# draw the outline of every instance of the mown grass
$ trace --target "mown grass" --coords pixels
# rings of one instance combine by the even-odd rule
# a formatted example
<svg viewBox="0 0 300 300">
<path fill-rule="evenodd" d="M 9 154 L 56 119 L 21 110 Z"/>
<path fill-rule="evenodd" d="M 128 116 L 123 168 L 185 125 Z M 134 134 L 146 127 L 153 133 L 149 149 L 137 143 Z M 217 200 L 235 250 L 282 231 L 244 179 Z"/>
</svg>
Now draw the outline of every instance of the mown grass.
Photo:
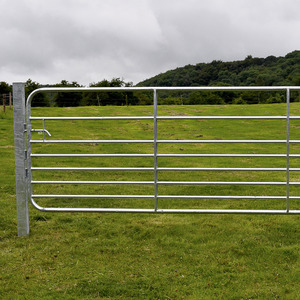
<svg viewBox="0 0 300 300">
<path fill-rule="evenodd" d="M 16 236 L 16 223 L 13 138 L 13 113 L 9 110 L 0 116 L 1 181 L 0 222 L 0 299 L 131 299 L 212 299 L 216 298 L 235 299 L 300 299 L 299 228 L 299 216 L 257 215 L 179 215 L 52 213 L 42 213 L 30 207 L 30 236 L 22 239 Z M 285 139 L 285 121 L 202 121 L 183 121 L 159 121 L 159 139 Z M 51 133 L 53 139 L 153 139 L 153 122 L 148 121 L 87 121 L 46 121 L 46 127 Z M 233 106 L 159 106 L 159 115 L 284 115 L 286 107 L 282 104 Z M 220 167 L 285 167 L 286 159 L 212 158 L 159 158 L 159 166 Z M 245 145 L 159 144 L 159 153 L 285 153 L 285 145 L 273 144 L 264 145 L 250 144 Z M 285 181 L 285 172 L 160 172 L 159 180 Z M 160 187 L 159 194 L 226 195 L 284 195 L 285 187 L 184 186 Z M 117 144 L 93 145 L 46 145 L 36 144 L 33 153 L 152 153 L 152 145 Z M 152 107 L 83 107 L 77 108 L 33 108 L 33 116 L 152 115 Z M 41 172 L 34 172 L 34 180 L 153 180 L 153 172 Z M 160 208 L 220 208 L 285 209 L 285 201 L 246 201 L 176 200 L 160 201 Z M 153 166 L 153 159 L 97 158 L 68 158 L 58 159 L 34 158 L 33 166 Z M 34 187 L 34 193 L 139 194 L 153 193 L 153 186 L 81 186 L 45 185 Z M 62 201 L 53 199 L 46 200 L 36 199 L 40 205 L 56 206 L 107 207 L 130 207 L 153 208 L 152 200 L 71 199 Z M 299 120 L 291 122 L 291 139 L 299 139 Z M 300 111 L 300 105 L 294 102 L 291 106 L 291 113 L 297 115 Z M 299 159 L 291 159 L 291 167 L 299 167 Z M 292 172 L 290 180 L 299 181 L 298 172 Z M 299 209 L 299 201 L 291 201 L 291 209 Z M 291 145 L 291 153 L 299 153 L 298 145 Z M 291 188 L 291 195 L 299 195 L 299 188 Z M 41 122 L 35 122 L 33 128 L 41 128 Z M 33 138 L 42 138 L 36 133 Z"/>
</svg>

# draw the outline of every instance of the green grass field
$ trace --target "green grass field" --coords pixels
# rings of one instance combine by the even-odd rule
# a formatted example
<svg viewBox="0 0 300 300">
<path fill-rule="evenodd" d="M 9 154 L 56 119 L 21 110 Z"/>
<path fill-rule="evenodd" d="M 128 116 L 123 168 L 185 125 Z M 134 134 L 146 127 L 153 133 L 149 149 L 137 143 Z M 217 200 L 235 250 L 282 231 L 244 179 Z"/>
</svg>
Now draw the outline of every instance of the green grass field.
<svg viewBox="0 0 300 300">
<path fill-rule="evenodd" d="M 189 299 L 300 299 L 300 234 L 299 215 L 182 215 L 71 213 L 43 213 L 30 206 L 30 236 L 25 238 L 17 237 L 14 162 L 13 118 L 12 111 L 0 112 L 1 185 L 0 216 L 0 295 L 1 299 Z M 158 121 L 158 139 L 286 139 L 286 125 L 284 120 L 179 120 L 175 121 Z M 52 135 L 51 139 L 153 139 L 153 121 L 46 121 L 46 128 Z M 158 115 L 285 115 L 285 104 L 218 106 L 159 106 Z M 286 144 L 214 144 L 179 144 L 159 144 L 158 153 L 286 153 Z M 285 167 L 286 158 L 161 158 L 157 161 L 160 167 Z M 195 181 L 286 181 L 286 172 L 166 172 L 159 172 L 159 180 Z M 159 195 L 285 195 L 285 187 L 263 186 L 181 186 L 159 186 Z M 153 144 L 33 144 L 33 153 L 153 153 Z M 169 199 L 159 201 L 159 208 L 193 208 L 286 209 L 285 200 L 197 200 Z M 152 106 L 53 108 L 33 108 L 32 116 L 145 116 L 154 114 Z M 71 158 L 33 158 L 33 166 L 92 167 L 153 167 L 153 158 Z M 34 194 L 153 194 L 154 186 L 74 185 L 34 185 Z M 34 180 L 153 180 L 153 172 L 33 171 Z M 153 199 L 72 199 L 37 199 L 38 205 L 50 207 L 123 207 L 154 208 Z M 300 121 L 291 120 L 290 139 L 300 139 Z M 300 103 L 292 103 L 291 115 L 300 115 Z M 300 200 L 291 200 L 290 208 L 300 210 Z M 299 167 L 300 159 L 292 158 L 290 162 L 292 168 Z M 299 172 L 291 172 L 291 181 L 300 181 Z M 299 145 L 293 144 L 290 149 L 293 154 L 300 153 Z M 291 196 L 299 196 L 299 188 L 290 187 Z M 33 121 L 33 128 L 42 128 L 41 121 Z M 33 132 L 33 139 L 42 139 L 41 135 Z"/>
</svg>

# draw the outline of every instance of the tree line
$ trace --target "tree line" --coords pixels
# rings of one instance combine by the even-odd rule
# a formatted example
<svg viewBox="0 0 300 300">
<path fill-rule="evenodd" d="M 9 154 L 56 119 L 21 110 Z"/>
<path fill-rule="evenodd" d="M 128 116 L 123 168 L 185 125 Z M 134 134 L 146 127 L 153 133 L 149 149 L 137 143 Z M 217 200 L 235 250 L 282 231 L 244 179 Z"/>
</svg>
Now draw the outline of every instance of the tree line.
<svg viewBox="0 0 300 300">
<path fill-rule="evenodd" d="M 73 106 L 94 106 L 117 105 L 135 105 L 140 104 L 141 101 L 131 92 L 97 92 L 99 93 L 85 91 L 87 92 L 70 93 L 68 92 L 53 92 L 39 93 L 35 95 L 32 102 L 32 106 L 41 106 L 39 107 L 50 106 L 66 107 Z M 25 84 L 25 94 L 26 99 L 30 93 L 39 88 L 46 87 L 85 87 L 76 81 L 70 82 L 63 80 L 59 83 L 51 85 L 47 84 L 42 85 L 30 79 L 28 79 Z M 126 82 L 119 78 L 114 78 L 110 81 L 105 79 L 99 82 L 89 84 L 90 87 L 128 87 L 132 86 L 132 82 Z M 0 84 L 0 94 L 5 94 L 12 91 L 12 85 L 2 81 Z M 141 103 L 144 104 L 148 103 Z"/>
<path fill-rule="evenodd" d="M 149 87 L 162 86 L 247 86 L 300 86 L 300 51 L 294 51 L 282 57 L 269 56 L 265 58 L 260 58 L 248 56 L 243 60 L 230 62 L 214 61 L 210 63 L 201 63 L 194 65 L 189 65 L 165 72 L 143 81 L 136 85 Z M 78 93 L 57 92 L 53 93 L 41 93 L 36 95 L 32 104 L 34 106 L 56 106 L 60 107 L 69 106 L 94 106 L 117 105 L 149 105 L 153 103 L 153 96 L 151 92 L 85 92 Z M 178 104 L 190 105 L 199 104 L 242 104 L 275 103 L 285 102 L 285 94 L 281 93 L 243 92 L 239 93 L 231 92 L 189 92 L 159 91 L 158 103 L 167 105 Z M 25 84 L 26 97 L 34 90 L 41 87 L 84 87 L 76 81 L 70 82 L 63 80 L 59 83 L 53 85 L 45 84 L 43 85 L 30 79 L 29 78 Z M 129 87 L 133 86 L 132 82 L 126 82 L 118 77 L 111 80 L 102 79 L 104 80 L 88 85 L 91 87 Z M 0 84 L 0 94 L 7 94 L 12 91 L 12 86 L 3 81 Z M 291 101 L 300 101 L 300 96 L 298 92 L 293 92 Z"/>
<path fill-rule="evenodd" d="M 41 107 L 50 106 L 64 107 L 81 106 L 98 106 L 115 105 L 119 106 L 132 105 L 148 105 L 152 104 L 152 98 L 151 94 L 128 91 L 116 92 L 117 91 L 107 92 L 93 92 L 86 91 L 82 92 L 73 93 L 67 92 L 51 92 L 39 93 L 34 96 L 32 106 L 37 106 Z M 28 79 L 25 84 L 25 97 L 27 98 L 30 94 L 30 93 L 39 88 L 48 87 L 86 87 L 75 81 L 70 82 L 63 80 L 59 83 L 50 85 L 48 84 L 41 84 L 31 79 Z M 119 78 L 113 78 L 111 81 L 104 79 L 98 82 L 89 84 L 89 87 L 131 87 L 133 86 L 132 82 L 126 82 Z M 0 94 L 9 94 L 12 90 L 12 85 L 2 81 L 0 83 Z"/>
<path fill-rule="evenodd" d="M 300 51 L 294 51 L 282 57 L 269 56 L 265 58 L 252 57 L 251 54 L 241 61 L 225 62 L 215 60 L 210 63 L 201 63 L 194 65 L 188 65 L 165 72 L 143 81 L 138 84 L 138 86 L 300 86 Z M 166 102 L 179 104 L 185 101 L 186 104 L 247 104 L 264 103 L 285 102 L 285 95 L 281 93 L 253 93 L 249 92 L 239 93 L 202 93 L 196 92 L 187 94 L 177 93 L 161 95 L 161 97 L 165 97 Z M 292 93 L 292 101 L 300 101 L 299 93 Z"/>
</svg>

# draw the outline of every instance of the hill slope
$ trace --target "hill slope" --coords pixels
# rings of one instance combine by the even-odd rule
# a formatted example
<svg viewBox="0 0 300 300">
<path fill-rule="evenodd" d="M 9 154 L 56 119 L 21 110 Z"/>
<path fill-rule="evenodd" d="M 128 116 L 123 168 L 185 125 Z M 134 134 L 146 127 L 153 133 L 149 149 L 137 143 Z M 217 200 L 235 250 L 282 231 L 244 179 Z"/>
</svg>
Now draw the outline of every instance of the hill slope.
<svg viewBox="0 0 300 300">
<path fill-rule="evenodd" d="M 300 51 L 294 51 L 282 57 L 269 56 L 265 58 L 258 58 L 250 56 L 241 61 L 225 62 L 215 60 L 210 63 L 201 63 L 194 65 L 188 65 L 171 70 L 140 82 L 137 86 L 211 86 L 220 85 L 243 86 L 271 86 L 300 85 Z"/>
</svg>

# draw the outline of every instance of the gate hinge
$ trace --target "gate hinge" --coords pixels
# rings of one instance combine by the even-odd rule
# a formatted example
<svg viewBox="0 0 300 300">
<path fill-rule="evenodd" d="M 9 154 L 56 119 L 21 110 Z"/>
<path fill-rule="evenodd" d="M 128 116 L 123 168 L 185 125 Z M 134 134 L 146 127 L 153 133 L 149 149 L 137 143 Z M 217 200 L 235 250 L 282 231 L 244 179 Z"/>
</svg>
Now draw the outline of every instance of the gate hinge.
<svg viewBox="0 0 300 300">
<path fill-rule="evenodd" d="M 24 132 L 27 132 L 27 125 L 28 124 L 24 123 Z"/>
<path fill-rule="evenodd" d="M 24 151 L 25 161 L 27 158 L 27 150 Z"/>
<path fill-rule="evenodd" d="M 26 167 L 25 172 L 25 176 L 27 179 L 28 175 L 28 169 Z"/>
</svg>

